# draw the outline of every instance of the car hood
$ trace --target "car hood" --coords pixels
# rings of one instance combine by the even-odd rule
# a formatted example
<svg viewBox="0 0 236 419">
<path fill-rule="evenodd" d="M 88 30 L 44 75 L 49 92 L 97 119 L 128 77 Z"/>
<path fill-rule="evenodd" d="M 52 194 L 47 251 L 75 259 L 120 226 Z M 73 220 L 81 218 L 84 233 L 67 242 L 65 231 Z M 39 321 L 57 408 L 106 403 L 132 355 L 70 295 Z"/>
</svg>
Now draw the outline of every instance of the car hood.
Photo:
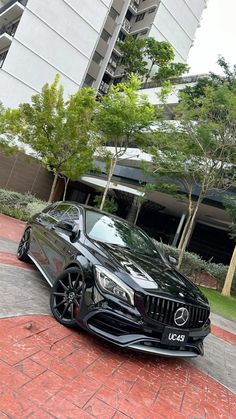
<svg viewBox="0 0 236 419">
<path fill-rule="evenodd" d="M 152 257 L 139 253 L 135 252 L 130 249 L 115 245 L 99 242 L 95 242 L 100 249 L 104 250 L 110 261 L 118 267 L 120 271 L 125 272 L 141 287 L 152 294 L 165 295 L 169 295 L 178 299 L 191 300 L 195 303 L 197 302 L 204 304 L 208 304 L 207 300 L 196 286 L 187 278 L 179 272 L 166 261 L 158 256 L 156 257 Z"/>
</svg>

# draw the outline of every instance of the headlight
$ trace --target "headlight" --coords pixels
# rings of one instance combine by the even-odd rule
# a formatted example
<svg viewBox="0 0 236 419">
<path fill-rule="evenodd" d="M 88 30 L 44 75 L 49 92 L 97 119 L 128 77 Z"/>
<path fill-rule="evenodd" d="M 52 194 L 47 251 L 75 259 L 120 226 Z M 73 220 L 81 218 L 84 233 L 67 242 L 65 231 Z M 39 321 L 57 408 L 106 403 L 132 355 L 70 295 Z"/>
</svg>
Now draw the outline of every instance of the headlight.
<svg viewBox="0 0 236 419">
<path fill-rule="evenodd" d="M 95 268 L 95 273 L 96 279 L 101 289 L 122 299 L 126 301 L 132 305 L 134 305 L 134 291 L 114 274 L 105 268 L 101 266 L 96 265 Z"/>
</svg>

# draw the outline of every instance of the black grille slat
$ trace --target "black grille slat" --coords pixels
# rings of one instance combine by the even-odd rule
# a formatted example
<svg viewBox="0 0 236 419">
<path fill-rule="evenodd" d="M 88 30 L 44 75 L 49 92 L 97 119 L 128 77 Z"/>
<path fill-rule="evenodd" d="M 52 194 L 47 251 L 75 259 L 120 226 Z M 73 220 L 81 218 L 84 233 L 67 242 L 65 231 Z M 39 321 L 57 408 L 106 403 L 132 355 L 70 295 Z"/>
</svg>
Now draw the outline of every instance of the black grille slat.
<svg viewBox="0 0 236 419">
<path fill-rule="evenodd" d="M 192 328 L 197 328 L 203 326 L 208 318 L 210 313 L 209 310 L 201 307 L 189 305 L 184 303 L 178 302 L 171 300 L 159 297 L 151 296 L 147 296 L 145 304 L 145 311 L 146 315 L 154 320 L 166 325 L 176 327 L 174 320 L 174 314 L 179 307 L 185 307 L 189 312 L 189 318 L 187 322 L 183 327 Z"/>
</svg>

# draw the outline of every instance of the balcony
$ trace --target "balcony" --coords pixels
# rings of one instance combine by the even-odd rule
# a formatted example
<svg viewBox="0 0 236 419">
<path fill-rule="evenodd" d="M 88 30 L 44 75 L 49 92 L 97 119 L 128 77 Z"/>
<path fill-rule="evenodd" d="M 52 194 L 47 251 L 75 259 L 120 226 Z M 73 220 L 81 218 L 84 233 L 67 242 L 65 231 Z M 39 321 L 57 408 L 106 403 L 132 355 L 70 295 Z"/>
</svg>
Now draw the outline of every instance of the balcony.
<svg viewBox="0 0 236 419">
<path fill-rule="evenodd" d="M 126 33 L 130 33 L 131 27 L 131 25 L 128 19 L 124 19 L 123 23 L 122 24 L 122 28 Z"/>
<path fill-rule="evenodd" d="M 0 32 L 0 51 L 3 51 L 9 48 L 11 44 L 12 40 L 13 35 L 14 36 L 19 23 L 19 21 L 15 22 L 15 23 L 7 25 L 1 27 Z"/>
<path fill-rule="evenodd" d="M 139 0 L 131 0 L 130 5 L 129 3 L 129 7 L 134 14 L 137 14 L 138 10 L 138 9 L 140 2 Z"/>
<path fill-rule="evenodd" d="M 21 0 L 15 1 L 17 0 L 11 0 L 6 3 L 1 9 L 0 7 L 0 27 L 5 26 L 17 20 L 19 20 L 24 11 L 24 7 L 27 3 L 27 0 Z"/>
<path fill-rule="evenodd" d="M 114 77 L 115 73 L 115 70 L 111 67 L 112 66 L 108 64 L 108 67 L 107 65 L 105 72 L 106 70 L 106 74 L 107 73 L 112 77 Z"/>
<path fill-rule="evenodd" d="M 104 93 L 106 94 L 108 92 L 109 88 L 109 84 L 105 83 L 106 82 L 102 81 L 99 87 L 99 90 Z"/>
<path fill-rule="evenodd" d="M 118 64 L 117 63 L 113 58 L 110 58 L 108 63 L 109 63 L 110 66 L 114 69 L 116 69 Z"/>
</svg>

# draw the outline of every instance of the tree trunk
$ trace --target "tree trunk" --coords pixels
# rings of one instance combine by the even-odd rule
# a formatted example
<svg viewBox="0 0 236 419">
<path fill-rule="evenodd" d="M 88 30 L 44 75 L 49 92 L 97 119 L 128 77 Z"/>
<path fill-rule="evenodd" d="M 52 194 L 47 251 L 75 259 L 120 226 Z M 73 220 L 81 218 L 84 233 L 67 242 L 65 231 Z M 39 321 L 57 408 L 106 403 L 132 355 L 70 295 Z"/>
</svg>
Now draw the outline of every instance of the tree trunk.
<svg viewBox="0 0 236 419">
<path fill-rule="evenodd" d="M 188 225 L 188 229 L 186 231 L 185 237 L 184 237 L 180 251 L 179 256 L 177 268 L 180 269 L 183 259 L 186 248 L 188 244 L 189 239 L 191 235 L 194 223 L 200 204 L 202 200 L 202 195 L 200 194 L 196 205 L 191 217 L 191 219 Z M 182 241 L 182 238 L 181 239 Z"/>
<path fill-rule="evenodd" d="M 54 196 L 57 183 L 58 177 L 58 173 L 56 173 L 55 172 L 54 177 L 51 189 L 50 194 L 48 201 L 48 203 L 52 203 L 53 201 Z"/>
<path fill-rule="evenodd" d="M 65 201 L 67 190 L 68 184 L 70 180 L 69 178 L 64 178 L 65 183 L 63 195 L 63 199 L 61 200 Z"/>
<path fill-rule="evenodd" d="M 108 172 L 108 177 L 105 189 L 103 195 L 100 207 L 100 208 L 98 209 L 103 210 L 104 205 L 110 185 L 114 170 L 117 162 L 117 158 L 113 159 L 115 160 L 112 159 L 110 163 L 109 174 Z"/>
<path fill-rule="evenodd" d="M 187 219 L 183 230 L 181 236 L 178 246 L 178 248 L 180 251 L 183 245 L 184 240 L 190 224 L 191 220 L 192 214 L 190 214 Z"/>
<path fill-rule="evenodd" d="M 134 224 L 135 222 L 138 206 L 138 197 L 134 195 L 133 198 L 131 205 L 129 209 L 129 211 L 127 215 L 126 220 Z"/>
<path fill-rule="evenodd" d="M 222 291 L 222 295 L 227 296 L 225 297 L 230 297 L 231 288 L 234 276 L 234 274 L 236 270 L 236 246 L 235 246 L 233 254 L 231 258 L 230 264 L 228 270 L 225 281 Z"/>
<path fill-rule="evenodd" d="M 138 204 L 137 210 L 134 222 L 134 225 L 136 225 L 138 219 L 142 204 L 141 203 L 139 199 Z"/>
</svg>

